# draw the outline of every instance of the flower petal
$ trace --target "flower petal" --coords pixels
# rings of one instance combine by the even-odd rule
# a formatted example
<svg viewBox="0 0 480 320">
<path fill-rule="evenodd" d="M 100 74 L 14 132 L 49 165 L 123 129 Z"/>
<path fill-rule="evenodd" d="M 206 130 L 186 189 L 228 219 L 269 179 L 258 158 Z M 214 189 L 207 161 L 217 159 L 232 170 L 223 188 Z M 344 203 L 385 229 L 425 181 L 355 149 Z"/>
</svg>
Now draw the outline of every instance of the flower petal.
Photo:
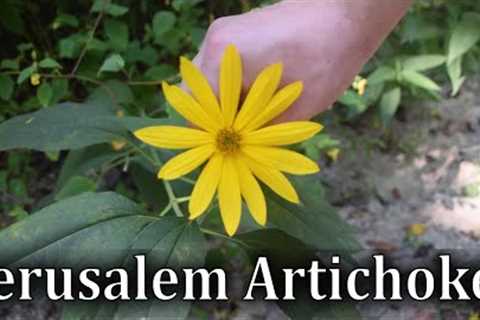
<svg viewBox="0 0 480 320">
<path fill-rule="evenodd" d="M 274 168 L 278 170 L 292 174 L 301 175 L 316 173 L 320 170 L 317 164 L 313 161 L 299 153 L 285 149 L 272 147 L 256 146 L 247 145 L 242 147 L 242 152 L 251 158 L 266 166 Z"/>
<path fill-rule="evenodd" d="M 257 115 L 262 111 L 271 99 L 278 86 L 281 78 L 283 67 L 281 63 L 277 63 L 265 68 L 259 75 L 251 87 L 243 105 L 239 112 L 234 124 L 234 128 L 238 131 L 242 129 Z"/>
<path fill-rule="evenodd" d="M 242 159 L 247 165 L 256 177 L 266 184 L 267 186 L 280 196 L 285 199 L 291 202 L 295 203 L 299 203 L 299 198 L 294 188 L 285 176 L 279 171 L 270 167 L 265 166 L 250 158 L 246 156 L 243 156 Z"/>
<path fill-rule="evenodd" d="M 220 71 L 220 101 L 225 123 L 228 126 L 232 125 L 238 108 L 242 85 L 242 65 L 241 58 L 238 51 L 234 45 L 230 45 L 226 47 L 222 60 Z"/>
<path fill-rule="evenodd" d="M 259 184 L 248 167 L 240 158 L 236 158 L 236 162 L 235 163 L 238 174 L 240 185 L 241 193 L 244 199 L 248 206 L 250 212 L 253 217 L 257 223 L 263 226 L 266 224 L 267 216 L 267 211 L 265 198 L 262 190 Z"/>
<path fill-rule="evenodd" d="M 202 171 L 194 187 L 189 203 L 189 209 L 190 215 L 189 219 L 193 220 L 201 215 L 208 207 L 212 200 L 219 183 L 222 174 L 223 164 L 223 157 L 219 152 L 218 154 L 213 155 Z"/>
<path fill-rule="evenodd" d="M 262 112 L 257 116 L 253 120 L 247 124 L 243 131 L 251 131 L 256 129 L 260 127 L 266 123 L 272 120 L 276 117 L 282 113 L 291 106 L 300 95 L 303 90 L 303 83 L 300 81 L 292 83 L 286 86 L 275 94 L 274 96 Z"/>
<path fill-rule="evenodd" d="M 171 86 L 164 82 L 163 81 L 162 88 L 166 99 L 174 109 L 186 119 L 195 125 L 203 129 L 208 131 L 213 132 L 219 129 L 222 124 L 215 122 L 215 120 L 208 116 L 208 115 L 196 101 L 196 100 L 177 86 Z"/>
<path fill-rule="evenodd" d="M 187 174 L 194 170 L 203 163 L 213 154 L 215 150 L 215 146 L 212 144 L 209 144 L 191 149 L 176 156 L 169 160 L 161 169 L 158 174 L 158 178 L 168 180 L 172 180 Z"/>
<path fill-rule="evenodd" d="M 218 192 L 220 212 L 227 234 L 231 236 L 234 235 L 237 230 L 240 223 L 241 215 L 241 198 L 239 180 L 233 160 L 231 157 L 225 157 L 224 160 L 222 174 L 219 185 Z"/>
<path fill-rule="evenodd" d="M 200 130 L 188 128 L 172 126 L 153 126 L 140 129 L 134 132 L 134 135 L 143 142 L 159 148 L 176 149 L 186 149 L 214 142 L 214 136 L 207 132 Z"/>
<path fill-rule="evenodd" d="M 290 122 L 274 125 L 250 132 L 244 134 L 242 138 L 242 143 L 254 145 L 269 145 L 274 146 L 287 145 L 301 142 L 310 138 L 323 129 L 322 125 L 314 122 L 306 121 L 297 121 L 295 122 Z"/>
<path fill-rule="evenodd" d="M 189 60 L 181 56 L 180 61 L 180 71 L 182 78 L 186 83 L 194 97 L 211 118 L 218 123 L 223 123 L 223 120 L 219 104 L 215 95 L 208 81 L 201 71 Z"/>
</svg>

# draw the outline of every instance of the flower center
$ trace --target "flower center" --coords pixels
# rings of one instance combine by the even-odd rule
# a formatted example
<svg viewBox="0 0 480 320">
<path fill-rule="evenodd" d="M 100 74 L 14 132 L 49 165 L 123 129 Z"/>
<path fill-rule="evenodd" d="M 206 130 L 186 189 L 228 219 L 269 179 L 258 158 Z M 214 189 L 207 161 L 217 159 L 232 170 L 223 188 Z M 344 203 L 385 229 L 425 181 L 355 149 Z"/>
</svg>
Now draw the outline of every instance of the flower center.
<svg viewBox="0 0 480 320">
<path fill-rule="evenodd" d="M 222 152 L 227 153 L 232 153 L 238 150 L 240 147 L 241 136 L 236 132 L 231 129 L 221 129 L 217 134 L 216 141 L 217 149 Z"/>
</svg>

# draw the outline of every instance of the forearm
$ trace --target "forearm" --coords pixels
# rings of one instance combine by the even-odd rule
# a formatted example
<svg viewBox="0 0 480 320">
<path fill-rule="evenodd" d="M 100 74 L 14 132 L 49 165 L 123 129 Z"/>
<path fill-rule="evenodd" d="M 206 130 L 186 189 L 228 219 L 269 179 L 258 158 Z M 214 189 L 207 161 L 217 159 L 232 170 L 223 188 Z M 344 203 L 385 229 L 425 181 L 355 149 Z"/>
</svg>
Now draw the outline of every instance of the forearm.
<svg viewBox="0 0 480 320">
<path fill-rule="evenodd" d="M 336 0 L 316 1 L 286 0 L 279 4 L 279 9 L 296 13 L 300 29 L 306 34 L 298 36 L 299 41 L 305 42 L 304 36 L 310 40 L 303 44 L 305 52 L 310 52 L 313 56 L 307 59 L 307 63 L 315 65 L 316 72 L 311 74 L 312 78 L 303 80 L 313 82 L 318 88 L 310 90 L 307 89 L 299 102 L 300 105 L 308 105 L 312 107 L 295 108 L 280 119 L 303 119 L 312 117 L 334 103 L 338 97 L 351 83 L 353 79 L 360 71 L 362 67 L 370 58 L 403 16 L 411 4 L 412 0 L 366 0 L 354 1 L 350 0 L 340 1 Z M 299 48 L 299 44 L 292 47 Z"/>
</svg>

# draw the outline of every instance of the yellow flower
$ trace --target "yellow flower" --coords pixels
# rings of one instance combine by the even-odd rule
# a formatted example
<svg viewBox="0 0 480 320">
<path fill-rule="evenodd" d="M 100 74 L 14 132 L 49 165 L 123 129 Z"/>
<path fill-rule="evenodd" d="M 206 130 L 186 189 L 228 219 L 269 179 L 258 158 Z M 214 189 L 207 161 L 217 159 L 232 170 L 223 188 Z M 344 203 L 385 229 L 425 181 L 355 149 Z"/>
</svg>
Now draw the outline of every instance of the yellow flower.
<svg viewBox="0 0 480 320">
<path fill-rule="evenodd" d="M 241 58 L 235 46 L 230 45 L 226 48 L 221 62 L 219 78 L 219 102 L 205 77 L 197 67 L 184 57 L 180 58 L 180 71 L 183 79 L 190 89 L 193 97 L 177 87 L 162 83 L 163 91 L 167 100 L 177 112 L 198 128 L 190 128 L 170 126 L 159 126 L 143 128 L 134 133 L 136 137 L 146 143 L 159 148 L 178 149 L 189 149 L 168 161 L 157 174 L 159 178 L 167 180 L 175 179 L 187 174 L 206 162 L 193 189 L 189 203 L 190 219 L 198 218 L 208 207 L 217 192 L 220 212 L 227 233 L 231 236 L 236 233 L 241 217 L 242 197 L 255 221 L 261 225 L 265 225 L 267 218 L 266 200 L 257 179 L 264 183 L 280 196 L 293 203 L 299 203 L 299 198 L 294 188 L 282 172 L 299 175 L 311 174 L 319 171 L 317 164 L 299 153 L 280 148 L 280 146 L 298 143 L 311 137 L 322 129 L 321 125 L 313 122 L 303 121 L 291 122 L 263 127 L 269 122 L 283 112 L 300 96 L 303 86 L 301 82 L 295 82 L 276 92 L 281 78 L 283 64 L 277 63 L 269 66 L 258 75 L 240 108 L 239 106 L 242 84 L 242 65 Z"/>
<path fill-rule="evenodd" d="M 418 237 L 424 235 L 426 231 L 426 227 L 424 224 L 420 224 L 416 223 L 418 224 L 413 224 L 409 225 L 407 231 L 410 236 L 413 236 Z"/>
<path fill-rule="evenodd" d="M 327 149 L 326 153 L 329 158 L 334 162 L 336 162 L 338 160 L 340 153 L 340 149 L 338 148 L 332 148 L 328 150 Z"/>
<path fill-rule="evenodd" d="M 357 92 L 360 96 L 363 96 L 365 93 L 368 82 L 368 80 L 359 76 L 356 76 L 352 86 Z"/>
<path fill-rule="evenodd" d="M 113 140 L 111 143 L 112 148 L 116 151 L 121 151 L 119 150 L 123 149 L 127 142 L 123 140 Z"/>
<path fill-rule="evenodd" d="M 31 75 L 30 80 L 32 86 L 37 86 L 39 85 L 41 81 L 40 82 L 41 77 L 40 74 L 36 73 L 35 73 Z"/>
</svg>

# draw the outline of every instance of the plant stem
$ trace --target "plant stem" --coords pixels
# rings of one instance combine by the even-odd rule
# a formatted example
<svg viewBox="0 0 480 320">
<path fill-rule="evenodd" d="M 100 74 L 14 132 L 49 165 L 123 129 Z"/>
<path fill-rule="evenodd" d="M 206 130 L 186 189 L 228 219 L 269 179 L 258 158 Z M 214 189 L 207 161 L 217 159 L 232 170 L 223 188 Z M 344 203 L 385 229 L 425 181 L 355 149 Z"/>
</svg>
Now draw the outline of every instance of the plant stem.
<svg viewBox="0 0 480 320">
<path fill-rule="evenodd" d="M 167 194 L 170 200 L 170 203 L 175 213 L 178 217 L 182 217 L 184 216 L 182 211 L 180 207 L 177 199 L 174 193 L 170 183 L 166 180 L 162 180 L 164 184 Z"/>
<path fill-rule="evenodd" d="M 159 215 L 159 216 L 163 216 L 167 213 L 169 212 L 172 207 L 172 203 L 170 201 L 167 205 L 162 211 Z"/>
<path fill-rule="evenodd" d="M 102 8 L 98 15 L 96 19 L 93 27 L 89 34 L 88 38 L 75 64 L 75 65 L 70 73 L 70 75 L 74 76 L 79 67 L 87 51 L 90 44 L 94 37 L 95 33 L 98 28 L 103 17 L 105 12 L 105 10 L 109 1 L 108 0 L 104 0 L 102 6 Z"/>
</svg>

